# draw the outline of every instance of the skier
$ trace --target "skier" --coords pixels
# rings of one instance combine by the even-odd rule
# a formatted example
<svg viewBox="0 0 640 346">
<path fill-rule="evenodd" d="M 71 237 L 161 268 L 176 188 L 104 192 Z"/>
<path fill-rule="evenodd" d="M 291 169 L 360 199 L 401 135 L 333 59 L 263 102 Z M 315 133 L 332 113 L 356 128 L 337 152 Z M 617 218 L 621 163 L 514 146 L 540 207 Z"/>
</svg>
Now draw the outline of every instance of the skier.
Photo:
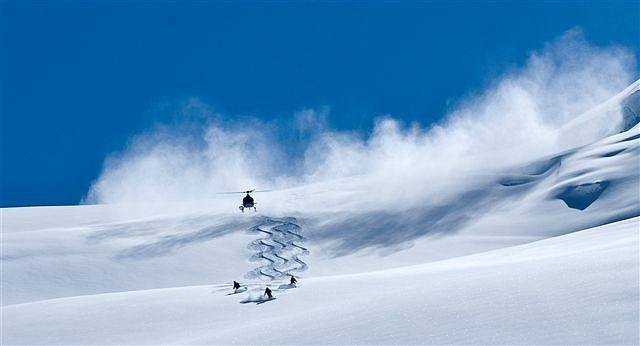
<svg viewBox="0 0 640 346">
<path fill-rule="evenodd" d="M 292 275 L 291 274 L 290 285 L 292 286 L 296 286 L 297 281 L 295 277 Z"/>
<path fill-rule="evenodd" d="M 273 298 L 272 293 L 272 292 L 269 288 L 268 286 L 265 290 L 265 291 L 264 295 L 268 296 L 269 299 L 272 299 Z"/>
<path fill-rule="evenodd" d="M 233 283 L 233 287 L 234 291 L 236 291 L 240 288 L 240 284 L 236 281 L 234 279 Z"/>
</svg>

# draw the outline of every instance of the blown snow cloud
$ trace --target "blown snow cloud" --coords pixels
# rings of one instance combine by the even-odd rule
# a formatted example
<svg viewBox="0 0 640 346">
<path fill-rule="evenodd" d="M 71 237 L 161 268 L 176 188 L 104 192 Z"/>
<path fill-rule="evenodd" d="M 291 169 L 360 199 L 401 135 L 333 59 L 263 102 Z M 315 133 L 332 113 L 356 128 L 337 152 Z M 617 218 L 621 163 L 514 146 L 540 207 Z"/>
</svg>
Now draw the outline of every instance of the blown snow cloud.
<svg viewBox="0 0 640 346">
<path fill-rule="evenodd" d="M 499 170 L 595 140 L 594 136 L 617 130 L 621 118 L 620 114 L 594 119 L 567 135 L 565 125 L 622 90 L 633 81 L 636 75 L 635 57 L 629 49 L 617 46 L 600 47 L 589 44 L 578 30 L 572 30 L 530 55 L 525 65 L 507 72 L 480 92 L 464 97 L 438 124 L 405 124 L 389 115 L 378 119 L 371 134 L 365 135 L 334 130 L 326 122 L 328 109 L 317 110 L 309 109 L 294 114 L 292 124 L 285 127 L 253 120 L 251 125 L 230 122 L 196 99 L 186 101 L 182 111 L 197 115 L 199 122 L 187 131 L 178 130 L 176 126 L 161 126 L 134 138 L 127 149 L 108 158 L 100 175 L 87 194 L 86 202 L 133 205 L 157 208 L 195 205 L 221 191 L 256 187 L 277 189 L 310 184 L 324 184 L 329 187 L 343 180 L 357 181 L 358 187 L 350 197 L 374 187 L 378 198 L 377 206 L 417 204 L 427 197 L 432 201 L 452 198 Z M 295 138 L 295 151 L 290 146 L 291 138 Z"/>
</svg>

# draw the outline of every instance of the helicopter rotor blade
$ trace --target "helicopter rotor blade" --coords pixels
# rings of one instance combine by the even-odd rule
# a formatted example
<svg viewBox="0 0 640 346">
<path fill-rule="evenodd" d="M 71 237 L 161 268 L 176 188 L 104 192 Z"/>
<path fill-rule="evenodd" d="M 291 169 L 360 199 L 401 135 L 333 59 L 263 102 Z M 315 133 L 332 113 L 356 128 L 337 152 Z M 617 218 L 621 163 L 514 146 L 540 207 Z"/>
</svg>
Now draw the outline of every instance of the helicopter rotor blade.
<svg viewBox="0 0 640 346">
<path fill-rule="evenodd" d="M 223 192 L 219 192 L 216 194 L 242 194 L 246 193 L 263 192 L 269 192 L 273 190 L 259 190 L 253 189 L 251 190 L 239 191 Z"/>
</svg>

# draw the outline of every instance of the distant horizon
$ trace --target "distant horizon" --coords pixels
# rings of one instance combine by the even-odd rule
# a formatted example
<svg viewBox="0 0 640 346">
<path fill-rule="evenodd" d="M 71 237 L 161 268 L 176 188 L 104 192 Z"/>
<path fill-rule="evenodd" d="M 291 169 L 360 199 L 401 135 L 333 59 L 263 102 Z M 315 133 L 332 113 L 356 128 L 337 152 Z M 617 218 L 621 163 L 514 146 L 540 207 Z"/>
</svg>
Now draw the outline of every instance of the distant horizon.
<svg viewBox="0 0 640 346">
<path fill-rule="evenodd" d="M 185 148 L 199 148 L 211 128 L 219 128 L 222 142 L 238 140 L 231 134 L 246 131 L 276 150 L 267 153 L 275 162 L 260 168 L 283 171 L 263 174 L 256 181 L 276 181 L 304 174 L 326 174 L 325 170 L 304 166 L 305 151 L 317 143 L 320 130 L 353 137 L 347 142 L 367 145 L 366 138 L 375 137 L 376 122 L 389 118 L 399 123 L 404 137 L 413 123 L 424 130 L 474 101 L 512 73 L 531 68 L 531 54 L 542 52 L 568 32 L 577 31 L 581 49 L 593 50 L 614 61 L 619 51 L 630 55 L 625 73 L 606 81 L 597 96 L 618 87 L 624 79 L 638 80 L 640 23 L 638 2 L 588 3 L 453 3 L 345 4 L 335 3 L 201 3 L 183 4 L 33 3 L 1 2 L 0 7 L 0 105 L 2 136 L 0 170 L 0 207 L 78 205 L 92 190 L 92 186 L 105 182 L 105 159 L 120 168 L 126 158 L 141 159 L 133 154 L 141 141 L 173 145 L 187 141 Z M 283 156 L 297 161 L 285 169 L 276 164 Z M 248 146 L 258 151 L 264 148 L 250 141 Z M 246 180 L 229 178 L 228 184 L 255 180 Z M 159 137 L 173 138 L 168 142 L 158 141 Z"/>
</svg>

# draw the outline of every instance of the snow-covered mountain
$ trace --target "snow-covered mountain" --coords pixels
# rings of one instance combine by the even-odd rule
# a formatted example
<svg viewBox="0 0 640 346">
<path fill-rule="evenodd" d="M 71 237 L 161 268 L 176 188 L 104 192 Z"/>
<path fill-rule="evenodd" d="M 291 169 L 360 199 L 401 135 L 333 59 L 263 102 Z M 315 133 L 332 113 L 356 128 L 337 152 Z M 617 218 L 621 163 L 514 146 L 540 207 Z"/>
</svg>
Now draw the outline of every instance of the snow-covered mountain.
<svg viewBox="0 0 640 346">
<path fill-rule="evenodd" d="M 587 124 L 608 119 L 609 126 L 595 143 L 568 145 L 566 150 L 483 177 L 467 177 L 475 182 L 444 196 L 428 198 L 422 204 L 392 207 L 382 201 L 376 206 L 376 190 L 370 190 L 371 200 L 362 201 L 360 190 L 371 189 L 366 179 L 349 178 L 276 191 L 259 196 L 259 213 L 238 213 L 236 198 L 222 195 L 187 213 L 133 214 L 116 205 L 98 205 L 2 209 L 2 344 L 517 344 L 639 344 L 639 290 L 640 163 L 639 80 L 623 92 L 566 125 L 560 133 L 568 141 Z M 246 285 L 235 295 L 230 287 L 233 279 Z M 277 299 L 265 300 L 261 294 L 268 285 Z M 288 286 L 288 273 L 299 277 L 299 287 Z"/>
</svg>

